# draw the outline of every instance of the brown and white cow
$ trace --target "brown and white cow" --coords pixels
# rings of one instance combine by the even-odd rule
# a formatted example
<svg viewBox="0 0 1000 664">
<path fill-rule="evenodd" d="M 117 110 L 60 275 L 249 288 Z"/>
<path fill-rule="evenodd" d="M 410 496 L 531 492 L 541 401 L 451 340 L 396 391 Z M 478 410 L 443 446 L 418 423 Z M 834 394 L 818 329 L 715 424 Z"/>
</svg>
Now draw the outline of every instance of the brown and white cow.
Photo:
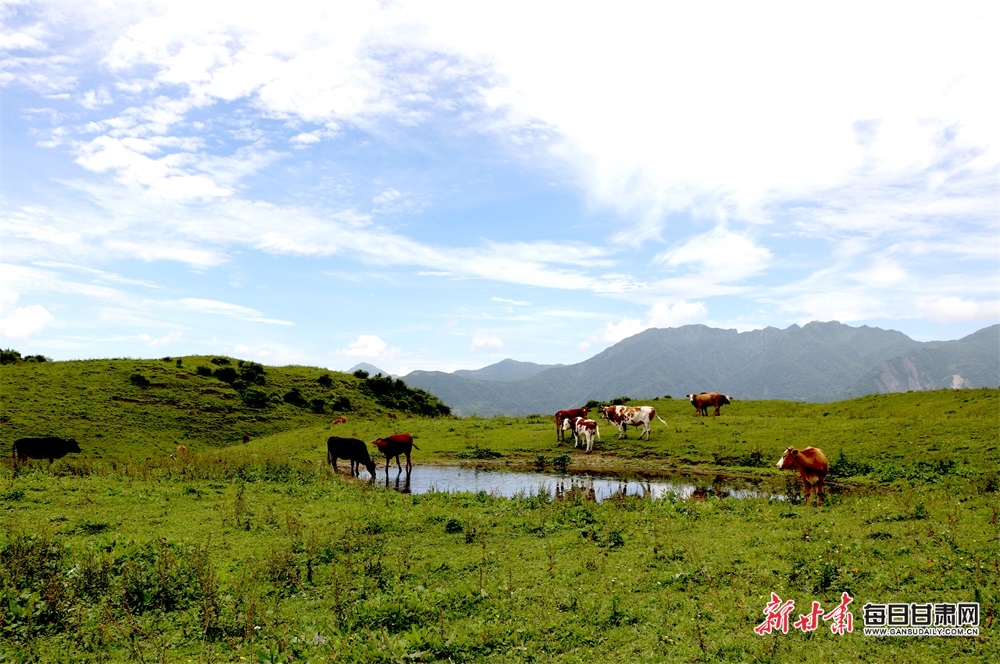
<svg viewBox="0 0 1000 664">
<path fill-rule="evenodd" d="M 346 416 L 341 416 L 336 418 L 330 423 L 333 425 L 345 424 L 349 420 L 347 420 Z"/>
<path fill-rule="evenodd" d="M 719 417 L 721 405 L 730 405 L 733 399 L 729 396 L 715 392 L 703 392 L 698 394 L 690 394 L 686 395 L 689 400 L 695 408 L 698 414 L 703 416 L 707 416 L 709 407 L 714 405 L 714 415 Z"/>
<path fill-rule="evenodd" d="M 809 446 L 800 451 L 791 446 L 787 448 L 777 463 L 778 469 L 798 470 L 803 481 L 805 497 L 805 504 L 808 505 L 811 491 L 814 487 L 816 491 L 816 506 L 822 506 L 822 498 L 823 484 L 829 469 L 828 461 L 821 449 Z"/>
<path fill-rule="evenodd" d="M 407 470 L 409 474 L 412 467 L 410 455 L 413 448 L 420 450 L 413 442 L 413 436 L 408 433 L 398 433 L 384 438 L 380 438 L 371 443 L 386 457 L 386 473 L 388 478 L 388 472 L 390 459 L 395 458 L 397 464 L 397 468 L 401 471 L 401 467 L 399 457 L 401 454 L 405 455 L 407 464 Z"/>
<path fill-rule="evenodd" d="M 608 421 L 617 426 L 619 432 L 618 439 L 626 438 L 626 430 L 628 425 L 642 428 L 639 438 L 645 435 L 647 440 L 650 440 L 651 422 L 654 417 L 667 427 L 667 422 L 657 415 L 654 408 L 650 406 L 643 406 L 637 407 L 617 405 L 602 407 L 602 416 Z"/>
<path fill-rule="evenodd" d="M 555 413 L 555 417 L 557 434 L 557 441 L 564 441 L 564 421 L 571 418 L 580 417 L 586 418 L 588 411 L 587 407 L 582 408 L 562 410 Z"/>
<path fill-rule="evenodd" d="M 563 420 L 563 430 L 571 430 L 573 435 L 575 448 L 580 446 L 580 439 L 583 438 L 586 453 L 591 453 L 595 438 L 600 439 L 599 427 L 596 421 L 580 417 Z"/>
</svg>

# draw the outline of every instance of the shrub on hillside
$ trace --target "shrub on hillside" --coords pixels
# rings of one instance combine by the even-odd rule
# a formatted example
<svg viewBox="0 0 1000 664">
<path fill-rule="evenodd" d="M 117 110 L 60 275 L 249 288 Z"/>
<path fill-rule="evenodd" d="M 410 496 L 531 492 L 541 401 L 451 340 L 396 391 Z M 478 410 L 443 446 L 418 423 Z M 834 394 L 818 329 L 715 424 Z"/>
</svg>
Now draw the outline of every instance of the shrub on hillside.
<svg viewBox="0 0 1000 664">
<path fill-rule="evenodd" d="M 248 389 L 241 392 L 240 396 L 243 403 L 246 407 L 260 409 L 268 407 L 269 403 L 269 398 L 267 394 L 259 390 L 253 389 Z"/>
<path fill-rule="evenodd" d="M 293 388 L 282 396 L 285 402 L 298 407 L 304 407 L 307 405 L 307 401 L 297 386 Z"/>
<path fill-rule="evenodd" d="M 22 360 L 22 356 L 18 351 L 11 349 L 0 350 L 0 365 L 14 364 Z"/>
<path fill-rule="evenodd" d="M 213 373 L 211 368 L 207 366 L 201 365 L 196 368 L 196 374 L 200 376 L 211 377 Z"/>
<path fill-rule="evenodd" d="M 235 368 L 229 367 L 221 367 L 223 368 L 216 369 L 213 374 L 216 379 L 231 385 L 236 382 L 239 376 Z"/>
<path fill-rule="evenodd" d="M 130 376 L 130 380 L 131 384 L 142 389 L 146 389 L 151 386 L 151 382 L 141 374 L 135 373 Z"/>
</svg>

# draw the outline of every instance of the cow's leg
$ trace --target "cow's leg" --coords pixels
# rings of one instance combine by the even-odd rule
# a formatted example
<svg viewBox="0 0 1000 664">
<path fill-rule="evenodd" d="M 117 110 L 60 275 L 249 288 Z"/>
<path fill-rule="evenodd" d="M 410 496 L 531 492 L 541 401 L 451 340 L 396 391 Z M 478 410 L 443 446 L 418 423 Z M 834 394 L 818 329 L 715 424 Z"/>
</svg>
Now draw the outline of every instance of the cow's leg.
<svg viewBox="0 0 1000 664">
<path fill-rule="evenodd" d="M 411 471 L 412 465 L 411 461 L 410 450 L 406 451 L 406 457 L 407 463 L 406 465 L 408 473 Z"/>
<path fill-rule="evenodd" d="M 811 485 L 807 479 L 804 482 L 805 506 L 808 507 L 810 501 Z"/>
<path fill-rule="evenodd" d="M 816 487 L 817 503 L 817 507 L 822 506 L 822 500 L 823 484 L 824 480 L 821 476 L 817 482 Z"/>
<path fill-rule="evenodd" d="M 338 472 L 337 461 L 337 460 L 336 456 L 332 456 L 332 464 L 335 472 Z"/>
</svg>

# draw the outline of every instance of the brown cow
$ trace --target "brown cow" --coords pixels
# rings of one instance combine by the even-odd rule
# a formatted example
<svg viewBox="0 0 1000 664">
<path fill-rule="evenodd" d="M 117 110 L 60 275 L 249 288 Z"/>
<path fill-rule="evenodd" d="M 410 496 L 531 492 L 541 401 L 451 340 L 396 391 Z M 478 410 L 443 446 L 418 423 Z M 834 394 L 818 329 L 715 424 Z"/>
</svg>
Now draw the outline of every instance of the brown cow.
<svg viewBox="0 0 1000 664">
<path fill-rule="evenodd" d="M 351 476 L 358 476 L 361 464 L 365 466 L 374 481 L 376 467 L 363 440 L 332 436 L 327 439 L 328 453 L 328 461 L 337 473 L 337 459 L 345 459 L 350 461 L 351 471 Z"/>
<path fill-rule="evenodd" d="M 249 433 L 244 433 L 242 437 L 242 444 L 246 444 L 250 441 L 250 437 Z"/>
<path fill-rule="evenodd" d="M 182 444 L 177 446 L 175 454 L 171 455 L 171 459 L 183 458 L 187 457 L 189 453 L 188 447 Z"/>
<path fill-rule="evenodd" d="M 331 423 L 332 425 L 336 425 L 343 424 L 347 422 L 347 420 L 346 416 L 341 416 L 339 417 L 334 419 Z"/>
<path fill-rule="evenodd" d="M 392 413 L 388 413 L 387 415 L 389 419 L 393 419 L 393 420 L 397 419 L 397 418 L 396 414 Z"/>
<path fill-rule="evenodd" d="M 561 410 L 555 413 L 555 417 L 557 434 L 557 441 L 564 441 L 564 428 L 563 424 L 565 420 L 580 417 L 586 418 L 588 411 L 586 407 L 582 408 Z"/>
<path fill-rule="evenodd" d="M 709 393 L 703 392 L 698 394 L 690 394 L 686 395 L 698 413 L 703 416 L 707 416 L 709 406 L 714 406 L 714 415 L 719 417 L 721 406 L 731 404 L 732 397 L 716 392 Z"/>
<path fill-rule="evenodd" d="M 412 465 L 410 456 L 411 448 L 420 449 L 413 443 L 413 436 L 408 433 L 399 433 L 383 438 L 379 438 L 372 443 L 386 458 L 386 472 L 388 477 L 388 472 L 390 459 L 395 458 L 397 464 L 397 468 L 401 471 L 399 456 L 405 454 L 407 465 L 407 471 L 410 472 Z"/>
<path fill-rule="evenodd" d="M 816 506 L 822 506 L 822 498 L 823 484 L 829 469 L 828 461 L 821 449 L 812 447 L 807 447 L 801 451 L 789 446 L 783 454 L 777 464 L 778 469 L 798 470 L 803 481 L 805 497 L 805 504 L 808 505 L 811 491 L 814 487 L 816 491 Z"/>
</svg>

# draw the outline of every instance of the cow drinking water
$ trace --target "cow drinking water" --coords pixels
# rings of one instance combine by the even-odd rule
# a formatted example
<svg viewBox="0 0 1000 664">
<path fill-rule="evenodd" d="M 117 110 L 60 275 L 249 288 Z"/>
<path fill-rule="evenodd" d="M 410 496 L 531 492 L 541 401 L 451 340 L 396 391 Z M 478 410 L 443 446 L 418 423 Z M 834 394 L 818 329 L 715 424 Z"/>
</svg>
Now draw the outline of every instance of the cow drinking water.
<svg viewBox="0 0 1000 664">
<path fill-rule="evenodd" d="M 398 470 L 401 471 L 401 467 L 399 457 L 401 454 L 405 455 L 407 464 L 407 472 L 409 473 L 412 467 L 410 455 L 413 448 L 420 450 L 413 442 L 413 436 L 408 433 L 400 433 L 383 438 L 379 438 L 372 443 L 386 458 L 386 473 L 388 478 L 388 472 L 390 459 L 395 458 Z"/>
<path fill-rule="evenodd" d="M 788 447 L 777 463 L 778 469 L 798 470 L 804 485 L 805 503 L 808 507 L 811 489 L 816 488 L 816 506 L 822 506 L 822 497 L 823 483 L 828 473 L 829 467 L 828 461 L 821 449 L 812 447 L 807 447 L 802 450 L 798 450 L 793 447 Z"/>
<path fill-rule="evenodd" d="M 364 465 L 374 480 L 376 467 L 364 442 L 358 439 L 332 436 L 327 439 L 328 455 L 328 461 L 337 473 L 337 459 L 350 460 L 351 476 L 359 476 L 360 466 Z"/>
</svg>

